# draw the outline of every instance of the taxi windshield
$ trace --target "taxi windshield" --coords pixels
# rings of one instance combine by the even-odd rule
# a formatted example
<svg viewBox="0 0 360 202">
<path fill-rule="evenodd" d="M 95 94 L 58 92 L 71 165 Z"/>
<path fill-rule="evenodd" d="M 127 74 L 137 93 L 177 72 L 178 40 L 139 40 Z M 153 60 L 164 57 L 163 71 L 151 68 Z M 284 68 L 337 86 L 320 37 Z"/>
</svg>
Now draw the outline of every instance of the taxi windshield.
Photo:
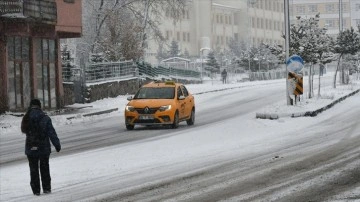
<svg viewBox="0 0 360 202">
<path fill-rule="evenodd" d="M 134 97 L 134 99 L 174 99 L 175 93 L 175 88 L 173 87 L 155 87 L 157 88 L 151 87 L 144 87 L 140 89 L 139 90 Z"/>
</svg>

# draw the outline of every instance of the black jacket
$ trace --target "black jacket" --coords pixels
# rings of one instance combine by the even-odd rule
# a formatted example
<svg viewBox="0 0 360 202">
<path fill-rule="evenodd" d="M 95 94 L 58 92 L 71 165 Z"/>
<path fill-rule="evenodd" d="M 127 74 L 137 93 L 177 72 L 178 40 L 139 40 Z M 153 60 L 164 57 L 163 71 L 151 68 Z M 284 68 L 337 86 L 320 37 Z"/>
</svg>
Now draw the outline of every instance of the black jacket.
<svg viewBox="0 0 360 202">
<path fill-rule="evenodd" d="M 25 150 L 25 154 L 29 156 L 49 156 L 51 152 L 51 149 L 50 140 L 54 146 L 57 150 L 61 150 L 61 145 L 56 132 L 52 124 L 50 117 L 45 114 L 40 108 L 31 108 L 25 115 L 22 120 L 21 127 L 22 132 L 26 134 Z M 42 132 L 43 132 L 44 137 L 39 144 L 37 150 L 33 150 L 31 145 L 30 147 L 30 138 L 29 134 L 30 128 L 33 125 L 29 123 L 38 123 Z"/>
</svg>

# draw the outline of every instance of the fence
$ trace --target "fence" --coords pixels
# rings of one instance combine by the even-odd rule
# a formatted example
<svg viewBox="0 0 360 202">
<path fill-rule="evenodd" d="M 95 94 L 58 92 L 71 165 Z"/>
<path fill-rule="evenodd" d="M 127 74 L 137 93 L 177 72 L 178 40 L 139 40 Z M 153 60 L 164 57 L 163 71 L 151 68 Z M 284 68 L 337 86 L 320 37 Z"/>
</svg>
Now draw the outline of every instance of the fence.
<svg viewBox="0 0 360 202">
<path fill-rule="evenodd" d="M 139 77 L 153 79 L 174 79 L 179 78 L 191 80 L 199 80 L 201 76 L 200 72 L 195 70 L 185 69 L 180 69 L 171 67 L 153 66 L 149 64 L 145 63 L 136 63 L 132 61 L 122 61 L 124 62 L 108 63 L 99 63 L 91 64 L 86 67 L 85 73 L 85 77 L 86 83 L 91 83 L 105 81 L 110 80 L 131 78 L 135 77 Z M 64 82 L 72 82 L 78 80 L 82 75 L 82 71 L 78 68 L 71 67 L 67 64 L 63 64 L 63 73 L 62 77 Z"/>
<path fill-rule="evenodd" d="M 281 70 L 277 71 L 261 72 L 253 72 L 249 73 L 249 79 L 250 81 L 259 80 L 270 80 L 277 79 L 286 78 L 286 72 Z"/>
</svg>

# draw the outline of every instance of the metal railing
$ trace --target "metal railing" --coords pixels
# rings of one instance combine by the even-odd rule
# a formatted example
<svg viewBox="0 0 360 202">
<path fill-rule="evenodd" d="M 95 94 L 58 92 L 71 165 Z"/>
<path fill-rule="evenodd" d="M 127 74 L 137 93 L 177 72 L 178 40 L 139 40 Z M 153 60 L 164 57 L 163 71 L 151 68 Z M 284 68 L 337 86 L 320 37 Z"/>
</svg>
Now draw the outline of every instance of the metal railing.
<svg viewBox="0 0 360 202">
<path fill-rule="evenodd" d="M 85 75 L 85 79 L 86 83 L 91 83 L 111 80 L 131 78 L 134 77 L 138 78 L 139 77 L 153 79 L 159 79 L 163 78 L 168 79 L 174 78 L 195 79 L 200 79 L 202 75 L 198 71 L 190 69 L 181 69 L 170 67 L 154 66 L 144 63 L 136 63 L 132 61 L 122 61 L 124 62 L 102 63 L 95 63 L 86 66 L 85 71 L 83 71 L 76 67 L 72 67 L 65 63 L 63 65 L 62 77 L 64 82 L 72 82 L 79 79 L 79 76 Z M 81 73 L 84 72 L 84 74 Z"/>
<path fill-rule="evenodd" d="M 6 14 L 18 13 L 22 13 L 22 2 L 18 0 L 4 0 L 0 1 L 0 16 Z"/>
<path fill-rule="evenodd" d="M 55 0 L 1 0 L 0 3 L 0 16 L 7 14 L 21 14 L 26 17 L 29 17 L 42 22 L 45 23 L 53 24 L 57 22 L 57 8 Z"/>
<path fill-rule="evenodd" d="M 85 71 L 85 75 L 86 81 L 87 83 L 103 81 L 111 79 L 121 79 L 135 77 L 137 76 L 135 63 L 132 61 L 122 61 L 124 62 L 108 63 L 100 63 L 92 64 L 88 65 Z"/>
</svg>

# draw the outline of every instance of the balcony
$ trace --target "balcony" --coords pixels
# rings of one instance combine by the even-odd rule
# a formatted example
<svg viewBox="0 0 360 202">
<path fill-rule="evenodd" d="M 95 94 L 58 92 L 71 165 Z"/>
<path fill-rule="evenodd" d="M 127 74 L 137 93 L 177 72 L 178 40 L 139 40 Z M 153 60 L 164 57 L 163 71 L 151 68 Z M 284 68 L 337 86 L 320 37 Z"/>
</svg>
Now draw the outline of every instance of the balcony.
<svg viewBox="0 0 360 202">
<path fill-rule="evenodd" d="M 0 17 L 19 18 L 25 18 L 32 19 L 38 22 L 50 24 L 56 24 L 57 20 L 57 8 L 55 0 L 0 0 Z"/>
</svg>

